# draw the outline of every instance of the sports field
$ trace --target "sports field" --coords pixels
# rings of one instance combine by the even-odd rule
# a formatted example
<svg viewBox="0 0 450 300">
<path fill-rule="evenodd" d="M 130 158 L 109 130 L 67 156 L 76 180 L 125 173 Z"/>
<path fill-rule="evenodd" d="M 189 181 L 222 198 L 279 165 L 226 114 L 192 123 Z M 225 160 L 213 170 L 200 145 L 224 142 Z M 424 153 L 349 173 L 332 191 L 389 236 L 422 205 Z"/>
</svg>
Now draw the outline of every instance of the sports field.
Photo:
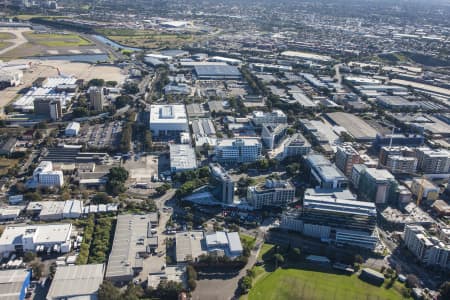
<svg viewBox="0 0 450 300">
<path fill-rule="evenodd" d="M 286 269 L 278 268 L 276 271 L 264 274 L 258 274 L 256 282 L 248 295 L 248 300 L 299 300 L 304 299 L 313 300 L 317 299 L 354 300 L 362 299 L 367 300 L 380 300 L 403 299 L 396 286 L 389 289 L 372 285 L 361 280 L 355 275 L 350 276 L 302 269 Z"/>
<path fill-rule="evenodd" d="M 32 32 L 24 34 L 30 43 L 48 47 L 68 47 L 87 46 L 92 45 L 92 43 L 76 34 L 59 34 L 37 33 Z"/>
</svg>

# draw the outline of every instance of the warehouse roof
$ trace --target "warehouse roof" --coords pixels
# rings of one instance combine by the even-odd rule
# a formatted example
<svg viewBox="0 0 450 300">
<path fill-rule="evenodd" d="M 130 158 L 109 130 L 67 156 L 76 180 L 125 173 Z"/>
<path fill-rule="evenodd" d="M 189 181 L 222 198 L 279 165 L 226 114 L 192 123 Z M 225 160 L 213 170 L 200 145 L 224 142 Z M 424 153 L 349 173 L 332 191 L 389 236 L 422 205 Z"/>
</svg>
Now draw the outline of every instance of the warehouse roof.
<svg viewBox="0 0 450 300">
<path fill-rule="evenodd" d="M 15 270 L 0 270 L 0 299 L 5 300 L 14 300 L 19 299 L 21 294 L 22 288 L 27 277 L 30 276 L 30 271 L 23 269 L 19 269 Z"/>
<path fill-rule="evenodd" d="M 327 116 L 331 120 L 338 125 L 344 127 L 356 140 L 367 139 L 374 140 L 378 132 L 371 126 L 366 122 L 357 116 L 348 113 L 340 112 L 335 112 L 333 113 L 328 113 Z"/>
<path fill-rule="evenodd" d="M 150 110 L 150 123 L 153 124 L 179 123 L 187 123 L 187 117 L 185 107 L 184 105 L 151 105 Z"/>
<path fill-rule="evenodd" d="M 195 151 L 190 145 L 186 144 L 170 144 L 170 166 L 172 171 L 177 172 L 175 171 L 194 169 L 197 167 L 197 164 Z"/>
<path fill-rule="evenodd" d="M 195 67 L 195 73 L 200 77 L 240 77 L 240 72 L 237 67 L 233 66 L 225 65 L 198 65 L 196 66 Z"/>
<path fill-rule="evenodd" d="M 88 299 L 96 299 L 97 292 L 103 280 L 105 264 L 91 264 L 89 265 L 83 265 L 61 266 L 57 268 L 48 293 L 47 295 L 47 299 L 56 299 L 74 297 L 80 297 L 84 296 Z"/>
</svg>

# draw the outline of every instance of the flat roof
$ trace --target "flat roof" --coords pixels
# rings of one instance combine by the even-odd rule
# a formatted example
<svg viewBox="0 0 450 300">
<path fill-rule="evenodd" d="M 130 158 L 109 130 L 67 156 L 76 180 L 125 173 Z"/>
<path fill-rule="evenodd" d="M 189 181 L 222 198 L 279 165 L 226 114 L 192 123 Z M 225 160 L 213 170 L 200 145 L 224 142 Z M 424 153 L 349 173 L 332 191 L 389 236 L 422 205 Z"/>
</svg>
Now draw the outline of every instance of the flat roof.
<svg viewBox="0 0 450 300">
<path fill-rule="evenodd" d="M 226 65 L 198 65 L 194 66 L 196 74 L 200 77 L 220 77 L 222 76 L 227 77 L 238 77 L 242 76 L 238 68 L 234 66 Z"/>
<path fill-rule="evenodd" d="M 47 299 L 54 299 L 86 296 L 91 299 L 89 296 L 96 294 L 103 280 L 105 268 L 105 264 L 90 264 L 86 265 L 58 266 L 47 295 Z"/>
<path fill-rule="evenodd" d="M 204 239 L 204 235 L 202 231 L 192 231 L 190 232 L 182 232 L 176 234 L 176 261 L 179 262 L 185 261 L 192 260 L 205 253 L 202 246 L 202 240 Z"/>
<path fill-rule="evenodd" d="M 334 122 L 338 125 L 343 127 L 356 139 L 371 139 L 375 140 L 378 131 L 375 129 L 362 119 L 352 114 L 341 112 L 336 112 L 332 113 L 328 113 L 327 116 Z"/>
<path fill-rule="evenodd" d="M 170 144 L 170 165 L 172 170 L 178 170 L 195 169 L 197 166 L 197 161 L 195 151 L 193 147 L 187 144 Z"/>
<path fill-rule="evenodd" d="M 187 117 L 185 107 L 184 105 L 150 105 L 150 123 L 153 124 L 181 123 L 187 123 Z"/>
<path fill-rule="evenodd" d="M 15 300 L 20 299 L 21 292 L 25 281 L 28 276 L 32 277 L 29 270 L 25 269 L 17 269 L 13 270 L 0 270 L 0 300 Z"/>
<path fill-rule="evenodd" d="M 291 57 L 295 57 L 299 58 L 315 60 L 320 61 L 329 61 L 333 59 L 329 56 L 312 53 L 299 51 L 285 51 L 281 53 L 281 55 Z"/>
<path fill-rule="evenodd" d="M 56 244 L 65 242 L 70 239 L 70 235 L 72 230 L 72 224 L 47 224 L 43 225 L 24 225 L 26 226 L 15 225 L 7 226 L 4 230 L 2 235 L 0 238 L 0 245 L 22 243 L 22 237 L 28 235 L 33 235 L 34 244 L 47 244 L 52 243 Z"/>
<path fill-rule="evenodd" d="M 152 220 L 150 215 L 118 215 L 112 248 L 108 261 L 105 278 L 112 279 L 116 277 L 122 277 L 133 276 L 133 268 L 140 263 L 139 260 L 138 253 L 146 252 L 148 223 Z"/>
</svg>

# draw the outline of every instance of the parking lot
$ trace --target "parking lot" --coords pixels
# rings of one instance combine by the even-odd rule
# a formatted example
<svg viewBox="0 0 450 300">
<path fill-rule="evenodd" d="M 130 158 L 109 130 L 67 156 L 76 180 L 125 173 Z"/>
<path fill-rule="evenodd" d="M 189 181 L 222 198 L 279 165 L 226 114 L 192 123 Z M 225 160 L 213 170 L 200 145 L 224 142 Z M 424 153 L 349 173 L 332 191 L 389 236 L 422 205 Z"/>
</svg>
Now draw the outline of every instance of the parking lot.
<svg viewBox="0 0 450 300">
<path fill-rule="evenodd" d="M 94 148 L 98 149 L 105 148 L 116 147 L 120 141 L 121 132 L 122 132 L 123 121 L 116 121 L 110 123 L 100 124 L 92 125 L 94 126 L 85 125 L 80 132 L 80 142 L 87 144 L 89 148 Z"/>
</svg>

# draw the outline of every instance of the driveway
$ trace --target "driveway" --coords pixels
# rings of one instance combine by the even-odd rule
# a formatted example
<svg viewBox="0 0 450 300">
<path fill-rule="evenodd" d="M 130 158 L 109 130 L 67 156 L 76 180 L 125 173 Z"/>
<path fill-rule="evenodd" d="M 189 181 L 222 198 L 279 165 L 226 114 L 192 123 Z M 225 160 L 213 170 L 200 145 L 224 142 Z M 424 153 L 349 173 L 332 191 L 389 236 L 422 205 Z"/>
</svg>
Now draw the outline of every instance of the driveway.
<svg viewBox="0 0 450 300">
<path fill-rule="evenodd" d="M 206 299 L 211 300 L 223 300 L 238 299 L 239 296 L 236 295 L 239 280 L 246 275 L 247 270 L 251 269 L 255 263 L 262 245 L 263 244 L 262 233 L 259 232 L 255 245 L 256 249 L 252 250 L 247 264 L 237 275 L 233 277 L 228 279 L 226 274 L 223 275 L 223 278 L 208 279 L 204 279 L 197 281 L 197 286 L 195 290 L 192 294 L 192 300 L 202 300 Z"/>
</svg>

